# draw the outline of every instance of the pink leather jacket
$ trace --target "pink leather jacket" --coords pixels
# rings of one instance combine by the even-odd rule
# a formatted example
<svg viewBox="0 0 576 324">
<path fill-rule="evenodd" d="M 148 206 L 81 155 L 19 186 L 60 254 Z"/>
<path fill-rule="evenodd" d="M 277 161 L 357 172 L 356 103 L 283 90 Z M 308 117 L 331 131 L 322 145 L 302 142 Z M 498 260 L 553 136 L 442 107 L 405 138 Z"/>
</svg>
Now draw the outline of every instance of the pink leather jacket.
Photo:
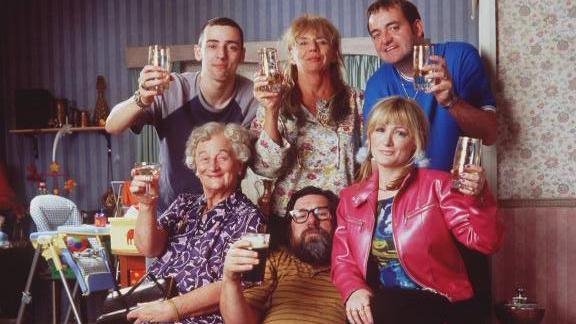
<svg viewBox="0 0 576 324">
<path fill-rule="evenodd" d="M 478 197 L 468 196 L 451 190 L 450 176 L 447 172 L 425 169 L 414 169 L 407 177 L 393 200 L 392 211 L 392 224 L 395 244 L 400 261 L 407 274 L 417 283 L 424 288 L 443 295 L 453 302 L 468 299 L 473 296 L 473 290 L 469 281 L 465 266 L 454 241 L 456 239 L 467 247 L 487 254 L 494 253 L 500 246 L 503 235 L 503 227 L 497 211 L 496 202 L 486 186 Z M 377 206 L 378 186 L 378 173 L 374 172 L 370 178 L 363 182 L 357 183 L 342 190 L 337 211 L 337 228 L 334 235 L 331 269 L 332 280 L 339 291 L 344 303 L 354 291 L 363 288 L 372 291 L 366 282 L 367 264 L 370 252 L 375 224 L 375 211 Z"/>
</svg>

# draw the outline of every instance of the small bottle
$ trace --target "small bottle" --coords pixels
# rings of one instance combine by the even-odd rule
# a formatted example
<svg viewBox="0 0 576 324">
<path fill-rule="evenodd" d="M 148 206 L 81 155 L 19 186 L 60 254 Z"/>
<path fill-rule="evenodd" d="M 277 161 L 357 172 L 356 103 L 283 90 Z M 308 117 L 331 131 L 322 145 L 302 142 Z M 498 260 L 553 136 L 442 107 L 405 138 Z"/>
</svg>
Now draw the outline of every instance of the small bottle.
<svg viewBox="0 0 576 324">
<path fill-rule="evenodd" d="M 80 127 L 86 127 L 90 126 L 89 123 L 89 113 L 86 111 L 81 111 L 80 114 Z"/>
<path fill-rule="evenodd" d="M 94 216 L 94 225 L 97 227 L 105 227 L 107 224 L 107 219 L 106 215 L 103 210 L 99 210 L 101 211 L 96 212 Z"/>
<path fill-rule="evenodd" d="M 48 190 L 45 182 L 41 181 L 43 182 L 39 182 L 38 187 L 37 195 L 43 195 L 48 194 Z"/>
</svg>

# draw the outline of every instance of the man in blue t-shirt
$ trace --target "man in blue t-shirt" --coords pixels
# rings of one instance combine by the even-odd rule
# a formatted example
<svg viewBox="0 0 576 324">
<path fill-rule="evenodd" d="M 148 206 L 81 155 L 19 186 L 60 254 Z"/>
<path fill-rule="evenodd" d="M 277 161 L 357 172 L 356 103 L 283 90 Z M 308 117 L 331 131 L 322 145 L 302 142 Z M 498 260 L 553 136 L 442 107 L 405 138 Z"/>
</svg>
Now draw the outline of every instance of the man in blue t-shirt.
<svg viewBox="0 0 576 324">
<path fill-rule="evenodd" d="M 369 32 L 377 52 L 384 63 L 369 79 L 366 87 L 363 117 L 365 122 L 372 107 L 379 99 L 393 95 L 405 96 L 416 100 L 426 113 L 430 124 L 430 139 L 426 152 L 429 159 L 429 167 L 450 171 L 458 136 L 464 135 L 483 139 L 483 144 L 490 145 L 496 141 L 496 125 L 495 100 L 490 89 L 490 84 L 477 51 L 474 47 L 466 43 L 454 42 L 433 45 L 435 55 L 431 57 L 432 63 L 425 67 L 435 81 L 429 92 L 415 91 L 413 84 L 413 46 L 424 39 L 423 23 L 416 7 L 408 1 L 398 0 L 381 0 L 373 3 L 367 10 Z"/>
<path fill-rule="evenodd" d="M 117 135 L 129 127 L 138 134 L 145 124 L 154 125 L 160 141 L 159 160 L 162 166 L 159 182 L 160 198 L 156 208 L 159 216 L 181 192 L 202 193 L 202 186 L 194 173 L 184 165 L 184 155 L 185 145 L 191 131 L 195 128 L 211 121 L 227 123 L 234 122 L 249 127 L 257 109 L 257 102 L 253 97 L 253 85 L 251 81 L 236 74 L 237 67 L 244 59 L 243 33 L 241 27 L 232 19 L 222 17 L 209 20 L 202 29 L 198 43 L 194 49 L 195 58 L 202 63 L 200 73 L 167 73 L 162 68 L 148 65 L 143 68 L 139 78 L 139 86 L 134 96 L 116 105 L 112 110 L 106 122 L 106 131 Z M 162 90 L 167 85 L 167 90 Z"/>
<path fill-rule="evenodd" d="M 373 105 L 381 98 L 393 95 L 398 95 L 412 98 L 420 104 L 427 116 L 430 124 L 430 133 L 427 154 L 429 160 L 429 167 L 447 171 L 451 169 L 455 149 L 459 135 L 464 135 L 483 139 L 484 144 L 490 145 L 496 141 L 497 133 L 496 127 L 495 100 L 490 89 L 490 85 L 478 53 L 471 45 L 465 43 L 451 42 L 440 44 L 434 44 L 434 54 L 431 58 L 434 62 L 425 67 L 435 81 L 428 93 L 416 91 L 413 86 L 413 46 L 424 39 L 423 22 L 415 5 L 406 0 L 379 0 L 372 3 L 367 10 L 368 29 L 378 55 L 385 62 L 370 78 L 366 86 L 363 116 L 365 122 Z M 491 298 L 489 265 L 486 256 L 459 245 L 460 250 L 468 271 L 469 278 L 475 291 L 475 298 L 459 303 L 459 307 L 476 319 L 475 323 L 483 323 L 490 313 Z"/>
</svg>

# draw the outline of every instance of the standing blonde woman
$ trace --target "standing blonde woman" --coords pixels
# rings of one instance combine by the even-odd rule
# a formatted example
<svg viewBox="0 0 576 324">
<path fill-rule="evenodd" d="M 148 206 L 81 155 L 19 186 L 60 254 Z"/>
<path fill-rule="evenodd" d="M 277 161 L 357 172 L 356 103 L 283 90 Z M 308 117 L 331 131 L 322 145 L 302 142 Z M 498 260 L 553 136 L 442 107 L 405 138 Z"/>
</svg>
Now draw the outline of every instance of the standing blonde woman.
<svg viewBox="0 0 576 324">
<path fill-rule="evenodd" d="M 252 128 L 259 132 L 259 137 L 256 143 L 255 172 L 264 176 L 277 179 L 273 195 L 274 212 L 278 215 L 284 215 L 286 206 L 291 194 L 307 186 L 314 186 L 337 193 L 353 181 L 354 169 L 354 155 L 359 143 L 360 133 L 360 124 L 353 94 L 344 82 L 342 74 L 343 63 L 340 42 L 340 33 L 326 18 L 310 15 L 304 15 L 294 20 L 284 35 L 283 44 L 287 47 L 289 55 L 284 75 L 285 86 L 281 92 L 268 92 L 261 89 L 269 83 L 264 77 L 256 77 L 254 87 L 254 94 L 260 105 Z"/>
</svg>

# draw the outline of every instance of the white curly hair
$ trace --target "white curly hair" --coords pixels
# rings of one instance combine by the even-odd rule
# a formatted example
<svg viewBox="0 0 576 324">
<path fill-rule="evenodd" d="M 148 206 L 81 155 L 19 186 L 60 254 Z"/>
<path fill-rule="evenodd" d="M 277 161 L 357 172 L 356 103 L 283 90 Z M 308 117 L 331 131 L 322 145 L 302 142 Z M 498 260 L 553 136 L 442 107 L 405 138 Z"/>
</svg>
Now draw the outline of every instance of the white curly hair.
<svg viewBox="0 0 576 324">
<path fill-rule="evenodd" d="M 234 158 L 241 162 L 243 166 L 243 172 L 252 156 L 252 138 L 251 134 L 246 128 L 234 123 L 225 124 L 217 122 L 208 122 L 192 131 L 186 143 L 185 156 L 185 165 L 192 170 L 196 170 L 196 164 L 195 155 L 198 144 L 209 140 L 215 135 L 222 134 L 230 141 L 234 154 Z"/>
</svg>

